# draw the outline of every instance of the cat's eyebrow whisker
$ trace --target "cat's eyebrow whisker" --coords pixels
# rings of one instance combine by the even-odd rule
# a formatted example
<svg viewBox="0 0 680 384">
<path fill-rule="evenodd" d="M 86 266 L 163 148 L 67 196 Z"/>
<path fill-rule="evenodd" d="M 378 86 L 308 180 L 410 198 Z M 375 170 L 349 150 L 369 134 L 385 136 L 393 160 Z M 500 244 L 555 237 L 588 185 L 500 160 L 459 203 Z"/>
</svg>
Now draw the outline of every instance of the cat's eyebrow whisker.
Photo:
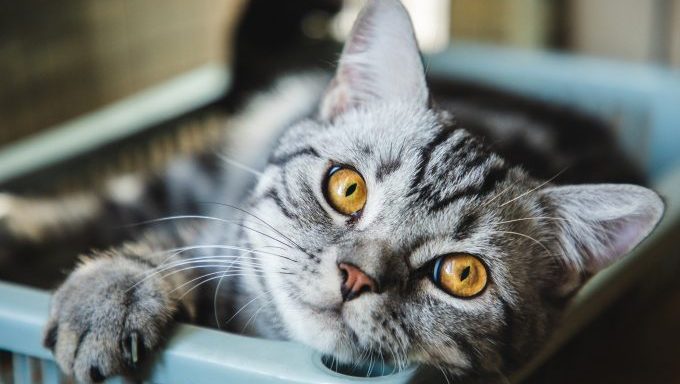
<svg viewBox="0 0 680 384">
<path fill-rule="evenodd" d="M 568 221 L 567 219 L 563 218 L 556 217 L 540 216 L 536 216 L 534 217 L 530 217 L 514 219 L 504 221 L 489 223 L 491 225 L 497 225 L 510 223 L 515 222 L 531 220 L 557 220 Z"/>
<path fill-rule="evenodd" d="M 504 206 L 525 196 L 539 189 L 548 184 L 558 177 L 568 169 L 564 168 L 552 177 L 535 187 L 530 190 L 523 193 L 499 205 L 499 208 Z"/>
<path fill-rule="evenodd" d="M 514 185 L 510 185 L 498 193 L 490 199 L 485 203 L 481 205 L 482 208 L 487 206 L 497 199 L 498 198 L 514 187 Z"/>
<path fill-rule="evenodd" d="M 493 232 L 511 234 L 517 235 L 525 238 L 529 239 L 543 248 L 548 254 L 552 254 L 552 253 L 543 243 L 536 239 L 528 235 L 522 233 L 510 231 L 491 231 Z"/>
<path fill-rule="evenodd" d="M 227 156 L 224 154 L 217 153 L 216 155 L 222 160 L 231 165 L 235 167 L 250 173 L 258 178 L 262 177 L 263 173 L 252 168 Z"/>
</svg>

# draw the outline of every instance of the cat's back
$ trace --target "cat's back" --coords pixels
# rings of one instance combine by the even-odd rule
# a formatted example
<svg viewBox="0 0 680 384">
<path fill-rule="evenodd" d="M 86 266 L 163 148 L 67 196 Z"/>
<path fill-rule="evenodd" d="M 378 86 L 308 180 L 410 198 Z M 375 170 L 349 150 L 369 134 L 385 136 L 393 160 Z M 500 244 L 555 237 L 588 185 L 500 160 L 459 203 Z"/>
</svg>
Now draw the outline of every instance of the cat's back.
<svg viewBox="0 0 680 384">
<path fill-rule="evenodd" d="M 434 78 L 429 81 L 430 89 L 436 106 L 449 112 L 452 116 L 456 125 L 484 138 L 485 143 L 511 163 L 523 166 L 531 175 L 540 179 L 555 178 L 556 183 L 622 183 L 645 184 L 646 178 L 637 164 L 624 153 L 614 133 L 613 127 L 604 121 L 569 107 L 558 105 L 476 84 L 448 79 Z"/>
</svg>

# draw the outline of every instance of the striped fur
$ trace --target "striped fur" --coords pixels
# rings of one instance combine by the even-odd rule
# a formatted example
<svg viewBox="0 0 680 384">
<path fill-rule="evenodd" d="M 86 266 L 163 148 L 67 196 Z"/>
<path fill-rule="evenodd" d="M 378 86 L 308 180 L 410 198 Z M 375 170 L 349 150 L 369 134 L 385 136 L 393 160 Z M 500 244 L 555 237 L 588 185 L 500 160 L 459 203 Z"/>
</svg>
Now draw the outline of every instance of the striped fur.
<svg viewBox="0 0 680 384">
<path fill-rule="evenodd" d="M 54 294 L 45 342 L 53 351 L 62 369 L 82 381 L 96 381 L 114 374 L 133 372 L 138 361 L 131 351 L 157 349 L 175 317 L 183 313 L 194 320 L 261 336 L 300 341 L 345 363 L 384 358 L 401 368 L 414 361 L 437 366 L 464 382 L 501 382 L 531 357 L 554 329 L 569 299 L 587 278 L 627 253 L 653 229 L 664 209 L 656 193 L 638 186 L 610 184 L 560 187 L 548 180 L 534 157 L 512 156 L 511 146 L 492 145 L 503 132 L 509 116 L 533 118 L 527 147 L 550 158 L 550 151 L 541 151 L 541 133 L 555 128 L 547 115 L 560 117 L 555 111 L 536 117 L 524 108 L 504 109 L 477 99 L 428 89 L 408 16 L 397 0 L 371 0 L 363 11 L 346 45 L 336 77 L 314 74 L 281 79 L 271 91 L 260 95 L 230 122 L 239 128 L 223 151 L 235 156 L 240 168 L 198 166 L 196 162 L 179 161 L 154 183 L 108 189 L 103 200 L 115 203 L 80 217 L 81 228 L 98 221 L 103 212 L 151 211 L 193 213 L 184 227 L 163 226 L 126 245 L 89 256 Z M 437 287 L 430 278 L 432 262 L 439 256 L 459 252 L 477 255 L 489 269 L 490 285 L 479 295 L 470 299 L 455 298 Z M 330 165 L 350 165 L 365 179 L 369 196 L 360 216 L 350 218 L 337 212 L 325 201 L 322 184 Z M 374 278 L 381 290 L 342 302 L 340 262 L 353 264 Z M 592 181 L 590 174 L 574 175 L 572 181 Z M 154 198 L 143 191 L 165 191 Z M 611 147 L 608 135 L 598 138 Z M 120 222 L 121 214 L 107 218 Z"/>
</svg>

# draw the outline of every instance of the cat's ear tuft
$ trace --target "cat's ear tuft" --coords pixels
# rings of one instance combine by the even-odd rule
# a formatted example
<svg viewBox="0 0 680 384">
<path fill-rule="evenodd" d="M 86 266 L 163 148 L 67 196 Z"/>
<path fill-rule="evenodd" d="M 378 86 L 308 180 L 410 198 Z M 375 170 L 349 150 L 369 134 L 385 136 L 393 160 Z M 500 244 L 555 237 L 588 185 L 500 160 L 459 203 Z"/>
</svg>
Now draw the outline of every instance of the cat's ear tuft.
<svg viewBox="0 0 680 384">
<path fill-rule="evenodd" d="M 320 117 L 325 120 L 330 120 L 343 112 L 360 105 L 382 100 L 408 100 L 427 106 L 428 96 L 424 70 L 412 24 L 407 11 L 399 0 L 368 0 L 355 22 L 350 35 L 344 47 L 335 76 L 328 89 L 320 107 Z"/>
<path fill-rule="evenodd" d="M 572 273 L 591 275 L 608 266 L 625 255 L 641 242 L 656 226 L 664 213 L 664 203 L 654 191 L 639 186 L 622 184 L 600 184 L 596 185 L 577 185 L 546 188 L 542 192 L 556 209 L 555 215 L 562 219 L 558 223 L 561 227 L 560 241 L 566 263 Z"/>
</svg>

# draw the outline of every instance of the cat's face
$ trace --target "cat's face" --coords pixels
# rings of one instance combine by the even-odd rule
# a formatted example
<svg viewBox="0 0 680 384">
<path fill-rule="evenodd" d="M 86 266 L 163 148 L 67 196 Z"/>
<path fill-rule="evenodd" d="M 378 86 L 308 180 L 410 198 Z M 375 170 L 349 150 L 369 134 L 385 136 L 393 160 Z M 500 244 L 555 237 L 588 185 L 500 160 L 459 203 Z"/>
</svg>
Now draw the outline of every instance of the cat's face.
<svg viewBox="0 0 680 384">
<path fill-rule="evenodd" d="M 510 169 L 501 159 L 486 150 L 466 132 L 441 123 L 434 112 L 416 105 L 387 103 L 347 113 L 331 123 L 305 122 L 286 133 L 255 193 L 254 213 L 282 232 L 286 238 L 270 230 L 286 246 L 256 233 L 249 235 L 249 247 L 282 246 L 277 250 L 296 262 L 272 256 L 264 257 L 259 264 L 268 274 L 263 290 L 273 289 L 270 294 L 285 329 L 284 335 L 346 360 L 357 360 L 369 353 L 402 362 L 411 358 L 463 369 L 491 357 L 490 364 L 501 363 L 512 339 L 510 324 L 519 323 L 535 338 L 543 336 L 546 319 L 542 294 L 556 279 L 557 259 L 549 257 L 541 245 L 529 238 L 546 239 L 542 232 L 555 226 L 549 221 L 525 220 L 503 223 L 518 218 L 550 216 L 553 212 L 535 195 L 503 205 L 514 197 L 537 186 L 520 171 Z M 486 281 L 479 283 L 471 298 L 461 296 L 461 292 L 449 292 L 435 271 L 438 259 L 454 255 L 473 255 L 487 274 Z M 361 177 L 365 192 L 358 205 L 346 212 L 329 197 L 329 175 L 338 165 Z M 377 282 L 379 292 L 367 292 L 345 303 L 340 290 L 345 276 L 339 263 L 354 264 Z M 257 225 L 257 220 L 250 218 L 247 225 Z"/>
<path fill-rule="evenodd" d="M 242 239 L 247 246 L 272 253 L 259 256 L 256 267 L 264 276 L 247 278 L 251 290 L 269 300 L 259 332 L 297 340 L 345 361 L 385 358 L 401 365 L 412 360 L 442 366 L 454 373 L 495 374 L 512 370 L 536 349 L 549 332 L 568 295 L 581 284 L 583 279 L 633 247 L 649 232 L 663 209 L 654 193 L 635 186 L 546 187 L 491 153 L 479 140 L 451 124 L 428 106 L 426 85 L 408 17 L 397 1 L 371 1 L 359 20 L 342 56 L 338 73 L 322 103 L 320 117 L 293 125 L 282 137 L 252 195 L 250 211 L 268 224 L 246 215 L 244 223 L 260 232 L 243 231 Z M 351 297 L 341 287 L 353 278 L 342 265 L 350 265 L 373 283 Z M 626 235 L 621 239 L 611 232 L 612 227 Z M 612 204 L 629 205 L 623 209 L 611 208 Z"/>
</svg>

